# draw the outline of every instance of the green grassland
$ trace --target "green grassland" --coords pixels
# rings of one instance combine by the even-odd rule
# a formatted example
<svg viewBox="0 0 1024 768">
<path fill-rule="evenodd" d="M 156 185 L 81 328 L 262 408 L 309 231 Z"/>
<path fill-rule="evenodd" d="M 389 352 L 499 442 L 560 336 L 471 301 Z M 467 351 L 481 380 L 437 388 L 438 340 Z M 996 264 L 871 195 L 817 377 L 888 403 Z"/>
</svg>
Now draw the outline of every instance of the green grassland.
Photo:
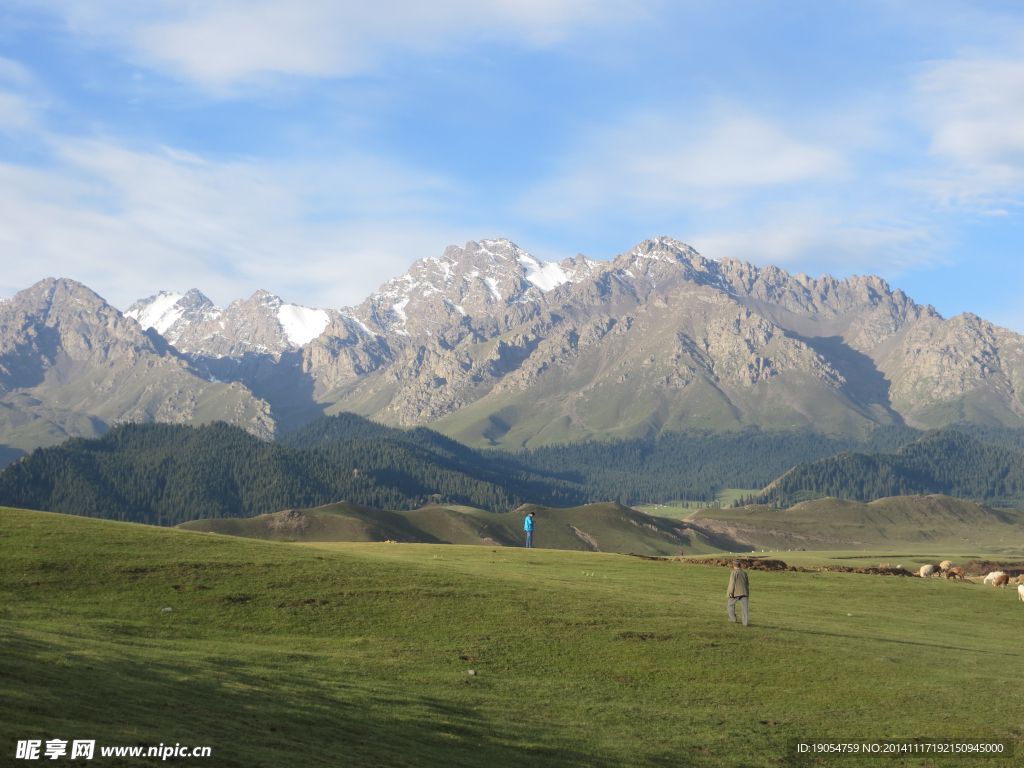
<svg viewBox="0 0 1024 768">
<path fill-rule="evenodd" d="M 973 560 L 992 560 L 995 556 L 1004 562 L 1016 562 L 1024 569 L 1024 551 L 996 554 L 977 550 L 951 549 L 908 545 L 894 547 L 890 549 L 814 551 L 763 550 L 754 554 L 764 557 L 781 559 L 789 565 L 807 568 L 817 568 L 831 566 L 844 566 L 854 568 L 876 567 L 887 562 L 892 567 L 899 565 L 910 572 L 917 572 L 922 565 L 936 565 L 947 559 L 957 565 L 963 565 Z M 981 580 L 981 576 L 967 577 Z M 1015 589 L 1014 585 L 1008 585 L 1011 590 Z"/>
<path fill-rule="evenodd" d="M 17 739 L 96 739 L 98 745 L 183 744 L 212 746 L 211 766 L 645 766 L 864 765 L 858 760 L 799 761 L 790 754 L 793 738 L 1009 738 L 1024 748 L 1021 630 L 1024 612 L 1013 591 L 930 580 L 812 572 L 751 572 L 751 627 L 729 624 L 723 615 L 727 569 L 593 552 L 418 544 L 287 544 L 4 508 L 0 512 L 0 643 L 0 752 L 10 764 Z M 105 758 L 96 765 L 157 765 L 157 760 Z M 979 765 L 977 758 L 930 759 L 933 766 Z M 991 768 L 1020 764 L 999 758 L 983 762 Z"/>
<path fill-rule="evenodd" d="M 686 519 L 694 515 L 696 510 L 708 508 L 713 506 L 710 502 L 698 500 L 679 499 L 660 504 L 637 505 L 633 507 L 648 514 L 673 519 Z M 720 508 L 726 508 L 748 496 L 756 496 L 761 493 L 761 489 L 748 489 L 724 488 L 715 493 L 715 504 Z"/>
<path fill-rule="evenodd" d="M 831 498 L 812 500 L 783 510 L 764 505 L 749 505 L 732 509 L 713 509 L 697 511 L 689 520 L 750 543 L 756 548 L 782 550 L 800 548 L 816 550 L 900 548 L 923 552 L 939 547 L 954 551 L 979 549 L 990 555 L 1024 553 L 1024 513 L 1011 509 L 995 509 L 973 502 L 940 495 L 890 497 L 867 503 Z"/>
<path fill-rule="evenodd" d="M 526 505 L 515 513 L 500 514 L 467 507 L 429 506 L 409 511 L 384 511 L 343 501 L 313 509 L 291 510 L 249 518 L 223 518 L 192 521 L 176 527 L 186 530 L 287 542 L 393 542 L 520 547 L 525 545 L 524 518 L 527 511 L 534 511 L 536 528 L 534 542 L 535 548 L 577 551 L 597 551 L 659 556 L 678 554 L 681 548 L 691 554 L 707 554 L 735 550 L 734 542 L 688 527 L 683 528 L 670 519 L 654 517 L 616 503 L 598 503 L 569 508 L 549 508 L 538 505 Z"/>
</svg>

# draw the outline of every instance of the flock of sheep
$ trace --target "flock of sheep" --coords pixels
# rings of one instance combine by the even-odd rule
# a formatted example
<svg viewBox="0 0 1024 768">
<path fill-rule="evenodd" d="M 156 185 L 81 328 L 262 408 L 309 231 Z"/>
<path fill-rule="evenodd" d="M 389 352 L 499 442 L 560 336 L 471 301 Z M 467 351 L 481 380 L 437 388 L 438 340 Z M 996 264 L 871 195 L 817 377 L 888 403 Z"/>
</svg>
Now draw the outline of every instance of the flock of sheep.
<svg viewBox="0 0 1024 768">
<path fill-rule="evenodd" d="M 966 580 L 964 568 L 956 566 L 950 561 L 945 560 L 937 567 L 933 565 L 924 565 L 919 569 L 918 576 L 925 578 L 929 578 L 941 573 L 946 580 Z M 995 586 L 1004 588 L 1010 581 L 1009 575 L 1002 571 L 992 571 L 984 578 L 983 583 L 991 583 Z M 1018 583 L 1017 588 L 1019 599 L 1024 601 L 1024 583 Z"/>
</svg>

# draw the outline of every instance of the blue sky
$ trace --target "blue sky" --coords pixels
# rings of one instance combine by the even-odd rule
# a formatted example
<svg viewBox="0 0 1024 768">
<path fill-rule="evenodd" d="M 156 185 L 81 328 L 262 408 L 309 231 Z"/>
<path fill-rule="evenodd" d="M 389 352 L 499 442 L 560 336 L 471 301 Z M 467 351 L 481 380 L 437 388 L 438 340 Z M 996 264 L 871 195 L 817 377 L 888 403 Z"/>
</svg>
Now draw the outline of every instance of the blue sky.
<svg viewBox="0 0 1024 768">
<path fill-rule="evenodd" d="M 221 305 L 263 287 L 291 301 L 324 308 L 352 305 L 417 259 L 472 239 L 504 236 L 548 261 L 578 253 L 608 259 L 649 237 L 669 234 L 711 257 L 734 257 L 818 276 L 875 273 L 948 316 L 968 310 L 1023 333 L 1024 151 L 1024 10 L 1011 2 L 657 2 L 653 0 L 459 0 L 429 4 L 400 0 L 364 3 L 312 0 L 94 0 L 0 0 L 0 295 L 8 296 L 49 274 L 79 279 L 121 308 L 158 290 L 198 287 Z"/>
</svg>

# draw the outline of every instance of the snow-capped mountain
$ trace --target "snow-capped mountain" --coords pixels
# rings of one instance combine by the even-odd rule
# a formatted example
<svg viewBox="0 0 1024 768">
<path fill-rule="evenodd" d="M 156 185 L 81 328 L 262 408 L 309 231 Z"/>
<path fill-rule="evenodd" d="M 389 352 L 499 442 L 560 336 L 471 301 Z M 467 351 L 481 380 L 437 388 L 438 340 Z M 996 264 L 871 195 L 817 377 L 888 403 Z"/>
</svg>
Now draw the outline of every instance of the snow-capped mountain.
<svg viewBox="0 0 1024 768">
<path fill-rule="evenodd" d="M 134 303 L 124 314 L 137 320 L 144 329 L 152 327 L 180 351 L 218 358 L 227 356 L 236 357 L 250 352 L 273 355 L 308 344 L 325 330 L 331 319 L 331 312 L 283 302 L 277 295 L 260 290 L 247 300 L 234 301 L 225 311 L 217 307 L 196 288 L 183 294 L 165 291 Z"/>
<path fill-rule="evenodd" d="M 192 289 L 183 295 L 175 292 L 163 291 L 151 297 L 137 301 L 124 312 L 124 316 L 134 318 L 143 329 L 153 328 L 169 342 L 173 345 L 188 328 L 196 324 L 217 320 L 224 312 L 198 290 Z"/>
<path fill-rule="evenodd" d="M 441 256 L 425 258 L 415 262 L 407 273 L 386 283 L 358 307 L 342 312 L 373 331 L 408 336 L 437 334 L 449 323 L 461 324 L 461 318 L 474 318 L 477 324 L 486 324 L 485 319 L 502 315 L 517 304 L 521 311 L 512 313 L 517 318 L 546 303 L 545 295 L 566 284 L 571 284 L 592 274 L 600 264 L 581 255 L 558 263 L 540 261 L 505 238 L 468 243 L 464 248 L 449 246 Z"/>
<path fill-rule="evenodd" d="M 158 421 L 174 423 L 223 420 L 244 428 L 267 440 L 273 437 L 275 426 L 268 404 L 239 382 L 215 382 L 198 375 L 190 364 L 144 333 L 137 322 L 124 316 L 87 287 L 72 280 L 47 278 L 0 304 L 0 446 L 24 451 L 73 437 L 94 437 L 120 422 Z"/>
<path fill-rule="evenodd" d="M 676 429 L 809 428 L 854 434 L 889 422 L 931 427 L 968 420 L 1024 426 L 1024 338 L 968 313 L 948 320 L 873 276 L 813 278 L 726 258 L 714 260 L 671 238 L 658 236 L 606 261 L 577 256 L 557 263 L 540 261 L 506 239 L 482 240 L 416 262 L 405 275 L 388 281 L 358 306 L 338 310 L 303 308 L 262 290 L 221 310 L 197 290 L 159 293 L 132 305 L 123 317 L 84 287 L 69 281 L 44 281 L 0 304 L 0 411 L 0 444 L 24 449 L 127 419 L 226 419 L 266 437 L 330 411 L 349 410 L 396 425 L 428 424 L 468 443 L 519 446 L 610 436 L 650 435 Z M 155 344 L 154 331 L 172 345 Z"/>
</svg>

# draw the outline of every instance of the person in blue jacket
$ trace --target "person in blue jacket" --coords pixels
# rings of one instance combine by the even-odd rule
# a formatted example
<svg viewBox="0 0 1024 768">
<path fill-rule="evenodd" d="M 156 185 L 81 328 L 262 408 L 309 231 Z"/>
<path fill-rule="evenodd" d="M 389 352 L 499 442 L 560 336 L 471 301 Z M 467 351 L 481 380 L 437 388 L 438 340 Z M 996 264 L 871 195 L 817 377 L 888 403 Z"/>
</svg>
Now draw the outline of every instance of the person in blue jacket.
<svg viewBox="0 0 1024 768">
<path fill-rule="evenodd" d="M 530 512 L 525 518 L 524 529 L 526 532 L 526 548 L 532 548 L 532 541 L 534 526 L 534 513 Z"/>
</svg>

